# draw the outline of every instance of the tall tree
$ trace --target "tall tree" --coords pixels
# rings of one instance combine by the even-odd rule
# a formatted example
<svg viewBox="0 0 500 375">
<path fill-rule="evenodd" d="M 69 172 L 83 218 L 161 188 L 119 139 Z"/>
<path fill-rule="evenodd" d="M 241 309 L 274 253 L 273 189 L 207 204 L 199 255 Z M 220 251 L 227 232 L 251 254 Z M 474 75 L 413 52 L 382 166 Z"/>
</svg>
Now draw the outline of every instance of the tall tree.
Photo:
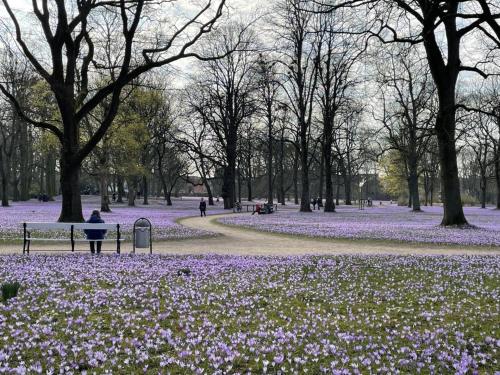
<svg viewBox="0 0 500 375">
<path fill-rule="evenodd" d="M 236 176 L 236 166 L 238 158 L 238 136 L 240 127 L 245 120 L 256 111 L 252 94 L 255 88 L 255 68 L 256 60 L 251 51 L 254 45 L 254 36 L 242 24 L 232 24 L 223 29 L 223 36 L 206 47 L 215 55 L 223 55 L 227 57 L 202 63 L 200 67 L 201 72 L 193 88 L 195 92 L 190 92 L 190 107 L 211 130 L 211 136 L 218 145 L 220 152 L 219 161 L 223 170 L 222 188 L 221 195 L 224 201 L 224 209 L 232 209 L 236 198 L 235 190 Z M 231 53 L 240 42 L 243 34 L 244 40 L 244 48 Z"/>
<path fill-rule="evenodd" d="M 333 146 L 338 124 L 337 117 L 338 111 L 344 106 L 350 104 L 349 92 L 359 81 L 352 76 L 355 66 L 364 50 L 364 41 L 359 37 L 353 37 L 346 34 L 356 34 L 351 28 L 340 9 L 320 16 L 319 18 L 316 32 L 319 36 L 318 46 L 319 56 L 319 77 L 318 98 L 321 111 L 322 123 L 322 160 L 325 183 L 325 201 L 324 212 L 335 212 L 333 180 Z"/>
<path fill-rule="evenodd" d="M 312 31 L 313 14 L 307 9 L 309 2 L 302 0 L 282 0 L 278 5 L 278 11 L 279 33 L 284 45 L 284 54 L 286 58 L 288 81 L 285 85 L 285 91 L 288 97 L 290 107 L 296 118 L 298 141 L 296 145 L 299 157 L 301 190 L 300 212 L 311 212 L 310 202 L 309 159 L 309 148 L 311 137 L 311 125 L 313 118 L 313 111 L 314 97 L 317 86 L 319 58 L 314 35 Z"/>
<path fill-rule="evenodd" d="M 381 131 L 385 141 L 385 147 L 397 151 L 400 155 L 407 174 L 409 204 L 413 211 L 420 211 L 419 178 L 421 171 L 420 164 L 433 134 L 433 124 L 436 116 L 435 103 L 435 89 L 426 64 L 422 62 L 416 51 L 401 48 L 397 48 L 384 58 L 385 63 L 379 66 L 378 78 L 382 100 L 383 114 L 379 121 L 382 126 Z"/>
<path fill-rule="evenodd" d="M 11 6 L 12 1 L 2 0 L 3 7 L 12 22 L 15 42 L 41 79 L 47 82 L 56 100 L 60 116 L 60 123 L 47 120 L 36 120 L 30 116 L 6 85 L 0 83 L 0 90 L 15 106 L 21 118 L 34 126 L 51 131 L 60 141 L 60 179 L 62 194 L 62 207 L 59 221 L 83 221 L 80 191 L 80 176 L 81 164 L 103 137 L 113 122 L 119 107 L 123 88 L 141 75 L 151 70 L 188 57 L 209 60 L 215 56 L 202 56 L 193 49 L 214 27 L 223 14 L 225 0 L 221 0 L 214 4 L 209 0 L 183 24 L 172 21 L 170 31 L 154 26 L 162 17 L 171 1 L 123 0 L 100 1 L 92 0 L 66 1 L 54 1 L 50 7 L 48 1 L 33 1 L 32 6 L 33 21 L 27 24 L 21 20 L 17 11 Z M 119 47 L 114 60 L 119 69 L 115 79 L 109 79 L 103 84 L 92 87 L 91 82 L 94 75 L 104 74 L 111 68 L 103 58 L 105 45 L 101 43 L 97 25 L 102 16 L 116 14 L 117 29 L 122 31 L 116 35 L 113 45 Z M 82 143 L 80 136 L 80 127 L 83 120 L 104 100 L 108 101 L 106 115 L 98 128 L 90 138 Z M 28 35 L 38 31 L 43 38 L 35 44 L 30 42 Z M 51 58 L 45 59 L 47 53 Z"/>
<path fill-rule="evenodd" d="M 438 113 L 434 126 L 437 137 L 441 170 L 441 188 L 444 213 L 441 225 L 460 225 L 467 224 L 461 203 L 456 144 L 456 116 L 457 104 L 456 97 L 458 77 L 461 72 L 466 71 L 478 73 L 485 77 L 487 76 L 478 66 L 480 60 L 474 61 L 472 56 L 463 57 L 462 48 L 468 36 L 482 35 L 500 45 L 500 27 L 498 23 L 499 16 L 496 8 L 492 11 L 493 6 L 485 0 L 467 1 L 467 7 L 463 7 L 462 0 L 424 0 L 420 1 L 408 0 L 395 0 L 390 2 L 375 0 L 378 12 L 377 16 L 381 26 L 374 34 L 384 43 L 406 43 L 412 45 L 423 43 L 427 60 L 437 91 L 438 103 Z M 381 10 L 389 16 L 379 17 Z M 401 24 L 401 20 L 407 20 L 405 24 Z"/>
<path fill-rule="evenodd" d="M 278 112 L 282 106 L 279 101 L 279 95 L 281 84 L 276 67 L 277 61 L 272 61 L 261 53 L 258 60 L 257 69 L 258 88 L 260 108 L 265 118 L 266 125 L 267 151 L 267 200 L 269 204 L 274 204 L 274 168 L 273 164 L 274 152 L 273 146 L 275 142 L 274 134 L 275 130 L 275 124 Z"/>
</svg>

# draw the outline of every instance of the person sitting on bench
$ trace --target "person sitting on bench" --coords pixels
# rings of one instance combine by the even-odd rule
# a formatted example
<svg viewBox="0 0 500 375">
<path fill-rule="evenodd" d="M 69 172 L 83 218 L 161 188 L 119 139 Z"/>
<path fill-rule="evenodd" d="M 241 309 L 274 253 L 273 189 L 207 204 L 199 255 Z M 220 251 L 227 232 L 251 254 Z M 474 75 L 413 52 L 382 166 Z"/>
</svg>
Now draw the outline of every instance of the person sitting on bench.
<svg viewBox="0 0 500 375">
<path fill-rule="evenodd" d="M 89 241 L 91 254 L 95 254 L 96 247 L 95 245 L 97 242 L 97 254 L 101 254 L 102 241 L 98 240 L 103 240 L 105 235 L 107 231 L 102 229 L 86 229 L 84 231 Z M 104 223 L 104 220 L 102 219 L 98 210 L 94 210 L 92 213 L 90 218 L 86 223 Z"/>
</svg>

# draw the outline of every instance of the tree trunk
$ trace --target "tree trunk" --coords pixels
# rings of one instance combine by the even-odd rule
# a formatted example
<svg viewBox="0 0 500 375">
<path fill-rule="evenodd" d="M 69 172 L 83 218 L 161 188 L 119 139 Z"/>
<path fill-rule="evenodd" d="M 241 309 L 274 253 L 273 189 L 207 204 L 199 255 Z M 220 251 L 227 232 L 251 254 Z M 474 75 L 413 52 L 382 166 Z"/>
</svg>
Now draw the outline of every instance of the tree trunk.
<svg viewBox="0 0 500 375">
<path fill-rule="evenodd" d="M 429 175 L 425 170 L 423 174 L 424 188 L 424 205 L 427 206 L 428 206 L 429 198 Z"/>
<path fill-rule="evenodd" d="M 340 202 L 340 189 L 339 176 L 337 173 L 336 177 L 337 176 L 336 194 L 336 200 L 335 204 L 338 206 Z"/>
<path fill-rule="evenodd" d="M 485 170 L 481 170 L 480 183 L 481 196 L 480 199 L 481 204 L 481 208 L 486 208 L 486 199 L 487 181 L 486 172 Z"/>
<path fill-rule="evenodd" d="M 224 209 L 232 209 L 234 204 L 233 200 L 235 195 L 234 189 L 235 183 L 234 169 L 230 166 L 224 167 L 222 187 L 221 197 L 223 198 L 224 205 Z"/>
<path fill-rule="evenodd" d="M 143 205 L 149 205 L 149 187 L 148 180 L 146 176 L 143 176 L 142 178 L 143 196 Z"/>
<path fill-rule="evenodd" d="M 118 194 L 117 199 L 117 203 L 124 203 L 123 200 L 123 198 L 125 194 L 124 184 L 124 180 L 122 176 L 117 176 L 117 190 Z"/>
<path fill-rule="evenodd" d="M 39 180 L 39 193 L 41 194 L 45 194 L 45 187 L 44 185 L 45 181 L 45 177 L 44 168 L 42 167 L 40 167 L 39 173 L 40 171 Z"/>
<path fill-rule="evenodd" d="M 233 209 L 236 196 L 235 188 L 236 180 L 236 171 L 237 151 L 238 139 L 237 126 L 231 123 L 228 136 L 227 136 L 225 153 L 226 163 L 223 173 L 223 179 L 221 193 L 224 203 L 224 209 Z"/>
<path fill-rule="evenodd" d="M 460 183 L 458 174 L 457 157 L 455 142 L 455 127 L 456 123 L 455 114 L 455 88 L 444 94 L 440 93 L 439 112 L 436 121 L 436 132 L 438 141 L 439 157 L 441 168 L 441 188 L 444 214 L 441 225 L 445 226 L 456 225 L 465 225 L 467 222 L 463 211 L 460 193 Z"/>
<path fill-rule="evenodd" d="M 284 170 L 283 165 L 281 165 L 278 177 L 278 200 L 281 205 L 286 205 L 285 196 L 284 177 Z"/>
<path fill-rule="evenodd" d="M 135 206 L 136 190 L 134 184 L 128 184 L 128 206 L 132 206 L 131 207 Z"/>
<path fill-rule="evenodd" d="M 213 195 L 211 187 L 207 178 L 203 177 L 202 180 L 204 185 L 207 192 L 208 198 L 208 205 L 210 206 L 214 206 L 214 202 Z"/>
<path fill-rule="evenodd" d="M 165 197 L 166 205 L 168 206 L 172 206 L 171 193 L 170 191 L 166 191 L 165 189 Z"/>
<path fill-rule="evenodd" d="M 294 197 L 294 203 L 298 205 L 299 203 L 298 182 L 298 171 L 299 153 L 297 149 L 296 148 L 293 164 L 293 174 L 292 179 L 293 177 Z"/>
<path fill-rule="evenodd" d="M 409 172 L 408 180 L 409 190 L 410 206 L 415 213 L 421 211 L 420 199 L 419 195 L 418 172 L 418 160 L 416 148 L 415 134 L 412 135 L 410 142 L 410 153 L 408 159 L 408 174 Z"/>
<path fill-rule="evenodd" d="M 280 147 L 279 152 L 278 169 L 279 167 L 278 176 L 278 196 L 279 194 L 278 199 L 280 204 L 282 205 L 286 205 L 285 199 L 284 176 L 284 159 L 285 151 L 284 144 L 285 146 L 283 130 L 281 132 Z"/>
<path fill-rule="evenodd" d="M 267 180 L 268 187 L 267 198 L 268 204 L 273 204 L 274 195 L 273 188 L 273 146 L 272 123 L 272 119 L 271 110 L 272 109 L 268 108 L 268 143 L 267 168 L 267 172 L 268 182 Z"/>
<path fill-rule="evenodd" d="M 248 165 L 247 182 L 247 188 L 248 200 L 249 202 L 253 201 L 252 182 L 252 172 L 251 161 L 251 157 L 249 156 L 247 160 Z M 241 202 L 241 199 L 238 200 Z"/>
<path fill-rule="evenodd" d="M 323 198 L 323 194 L 324 178 L 324 158 L 322 154 L 320 165 L 320 170 L 318 188 L 318 197 L 322 202 Z"/>
<path fill-rule="evenodd" d="M 4 157 L 2 148 L 0 148 L 0 168 L 1 190 L 1 203 L 2 207 L 8 207 L 9 205 L 8 194 L 8 178 L 5 164 L 4 159 Z"/>
<path fill-rule="evenodd" d="M 20 201 L 26 201 L 30 199 L 30 195 L 29 186 L 30 176 L 31 172 L 29 163 L 30 157 L 32 153 L 28 138 L 28 131 L 27 125 L 23 124 L 23 126 L 21 126 L 19 150 L 20 158 L 19 162 L 20 166 Z"/>
<path fill-rule="evenodd" d="M 345 204 L 348 205 L 352 205 L 351 185 L 351 175 L 345 172 L 343 174 L 344 185 L 345 195 Z"/>
<path fill-rule="evenodd" d="M 433 206 L 434 192 L 434 181 L 435 177 L 432 173 L 430 183 L 430 204 L 431 208 Z"/>
<path fill-rule="evenodd" d="M 110 201 L 108 191 L 108 186 L 106 173 L 103 171 L 101 171 L 100 176 L 100 184 L 101 206 L 101 212 L 111 212 L 110 205 Z"/>
<path fill-rule="evenodd" d="M 242 184 L 241 169 L 238 168 L 237 172 L 237 188 L 238 196 L 237 201 L 240 202 L 242 201 Z M 233 199 L 233 202 L 237 200 L 235 199 Z"/>
<path fill-rule="evenodd" d="M 497 157 L 495 163 L 494 162 L 495 167 L 495 171 L 496 189 L 497 195 L 496 204 L 496 208 L 500 210 L 500 152 L 497 151 Z"/>
<path fill-rule="evenodd" d="M 60 163 L 61 167 L 60 181 L 62 196 L 62 204 L 61 213 L 59 218 L 59 222 L 83 222 L 84 220 L 82 213 L 82 207 L 80 191 L 80 166 L 71 165 L 62 158 Z"/>
<path fill-rule="evenodd" d="M 408 176 L 407 180 L 408 188 L 408 200 L 407 207 L 410 208 L 412 207 L 412 200 L 413 194 L 411 185 L 410 180 L 410 179 Z"/>
<path fill-rule="evenodd" d="M 9 206 L 8 191 L 8 182 L 6 178 L 5 179 L 5 175 L 2 171 L 1 185 L 2 191 L 2 204 L 1 202 L 2 207 L 7 207 Z"/>
<path fill-rule="evenodd" d="M 331 136 L 327 135 L 325 138 L 325 143 L 323 147 L 323 153 L 324 167 L 325 189 L 325 201 L 324 212 L 335 212 L 334 194 L 333 185 L 331 148 L 331 144 L 330 140 Z M 330 129 L 326 129 L 330 131 Z M 322 190 L 322 188 L 319 189 Z"/>
<path fill-rule="evenodd" d="M 410 175 L 408 180 L 409 182 L 410 193 L 412 208 L 413 211 L 421 211 L 418 186 L 418 176 L 416 171 L 410 171 Z"/>
<path fill-rule="evenodd" d="M 310 204 L 309 179 L 309 171 L 307 147 L 307 138 L 305 135 L 301 140 L 301 150 L 300 154 L 301 168 L 301 193 L 300 212 L 312 212 Z"/>
<path fill-rule="evenodd" d="M 19 185 L 18 187 L 19 180 L 18 178 L 14 178 L 11 185 L 12 196 L 12 200 L 13 202 L 17 202 L 20 201 L 20 196 Z M 14 170 L 10 173 L 13 174 L 17 172 Z"/>
</svg>

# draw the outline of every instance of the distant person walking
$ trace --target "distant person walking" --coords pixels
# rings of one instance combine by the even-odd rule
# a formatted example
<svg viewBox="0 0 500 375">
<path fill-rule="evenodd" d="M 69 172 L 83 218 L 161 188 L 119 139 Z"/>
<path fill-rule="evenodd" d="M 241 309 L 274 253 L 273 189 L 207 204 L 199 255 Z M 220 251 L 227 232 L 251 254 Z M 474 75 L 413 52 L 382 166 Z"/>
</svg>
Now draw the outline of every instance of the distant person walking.
<svg viewBox="0 0 500 375">
<path fill-rule="evenodd" d="M 91 254 L 95 254 L 96 250 L 96 242 L 97 244 L 97 254 L 101 254 L 102 241 L 107 231 L 102 229 L 86 229 L 84 231 L 89 241 Z M 87 223 L 96 223 L 94 224 L 104 223 L 104 220 L 102 219 L 98 210 L 94 210 L 91 215 Z"/>
<path fill-rule="evenodd" d="M 317 202 L 315 198 L 314 197 L 311 201 L 311 203 L 313 206 L 313 210 L 317 209 L 316 208 L 316 204 Z"/>
<path fill-rule="evenodd" d="M 199 206 L 200 211 L 200 215 L 201 217 L 205 216 L 206 218 L 206 202 L 205 202 L 203 197 L 202 196 Z"/>
<path fill-rule="evenodd" d="M 319 211 L 321 207 L 323 207 L 322 199 L 318 197 L 316 200 L 317 202 L 318 209 Z"/>
</svg>

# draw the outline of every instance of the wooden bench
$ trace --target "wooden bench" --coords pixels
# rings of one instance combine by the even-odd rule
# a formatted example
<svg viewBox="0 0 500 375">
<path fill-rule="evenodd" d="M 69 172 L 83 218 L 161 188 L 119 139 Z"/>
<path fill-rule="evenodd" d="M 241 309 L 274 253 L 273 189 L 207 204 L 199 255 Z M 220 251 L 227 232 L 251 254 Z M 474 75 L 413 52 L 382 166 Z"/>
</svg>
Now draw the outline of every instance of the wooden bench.
<svg viewBox="0 0 500 375">
<path fill-rule="evenodd" d="M 70 241 L 71 245 L 71 251 L 75 252 L 75 242 L 84 242 L 97 241 L 97 240 L 79 239 L 75 237 L 75 231 L 92 230 L 116 230 L 116 239 L 108 239 L 98 240 L 102 242 L 116 242 L 116 252 L 120 255 L 120 244 L 123 240 L 121 237 L 120 228 L 120 224 L 109 223 L 57 223 L 35 222 L 23 222 L 23 254 L 28 253 L 29 255 L 31 242 L 35 240 L 42 241 Z M 31 230 L 46 231 L 55 231 L 55 230 L 67 232 L 69 236 L 62 238 L 51 238 L 31 237 Z"/>
<path fill-rule="evenodd" d="M 236 206 L 234 207 L 233 208 L 233 212 L 237 213 L 242 212 L 243 212 L 243 207 L 247 208 L 246 209 L 245 211 L 248 212 L 252 212 L 252 214 L 256 213 L 256 208 L 257 204 L 244 204 L 240 206 L 240 210 L 238 211 Z M 278 204 L 274 204 L 272 205 L 273 209 L 273 212 L 276 212 L 278 209 Z M 264 206 L 268 203 L 262 203 L 264 204 L 260 204 L 261 208 L 261 210 L 264 210 Z"/>
</svg>

